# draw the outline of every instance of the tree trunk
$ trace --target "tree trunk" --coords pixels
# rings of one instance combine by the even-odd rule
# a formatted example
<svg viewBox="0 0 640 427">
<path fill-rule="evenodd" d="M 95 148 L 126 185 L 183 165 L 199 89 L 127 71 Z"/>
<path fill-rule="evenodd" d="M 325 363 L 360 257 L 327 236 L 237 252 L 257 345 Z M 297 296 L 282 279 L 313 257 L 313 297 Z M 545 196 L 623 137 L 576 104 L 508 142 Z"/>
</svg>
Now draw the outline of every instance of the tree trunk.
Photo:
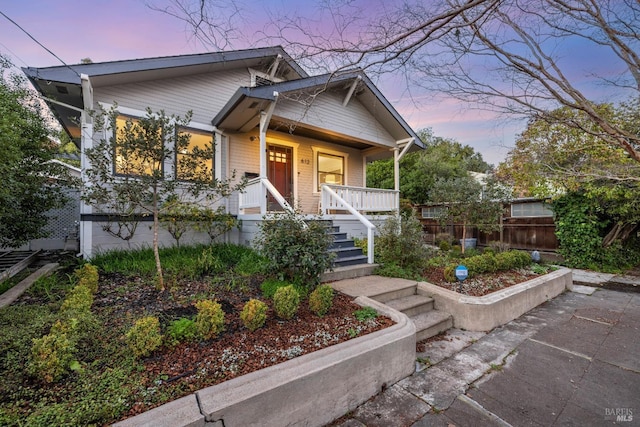
<svg viewBox="0 0 640 427">
<path fill-rule="evenodd" d="M 461 246 L 461 251 L 463 255 L 465 252 L 466 234 L 466 223 L 463 223 L 462 237 Z"/>
<path fill-rule="evenodd" d="M 632 232 L 636 230 L 637 226 L 636 224 L 628 224 L 630 223 L 621 224 L 617 223 L 606 235 L 603 240 L 602 246 L 606 248 L 610 246 L 617 240 L 619 240 L 623 242 L 628 239 Z"/>
<path fill-rule="evenodd" d="M 157 272 L 156 283 L 157 288 L 161 291 L 165 291 L 162 268 L 159 255 L 159 240 L 158 236 L 159 230 L 159 218 L 157 202 L 157 194 L 154 193 L 153 208 L 153 249 Z"/>
</svg>

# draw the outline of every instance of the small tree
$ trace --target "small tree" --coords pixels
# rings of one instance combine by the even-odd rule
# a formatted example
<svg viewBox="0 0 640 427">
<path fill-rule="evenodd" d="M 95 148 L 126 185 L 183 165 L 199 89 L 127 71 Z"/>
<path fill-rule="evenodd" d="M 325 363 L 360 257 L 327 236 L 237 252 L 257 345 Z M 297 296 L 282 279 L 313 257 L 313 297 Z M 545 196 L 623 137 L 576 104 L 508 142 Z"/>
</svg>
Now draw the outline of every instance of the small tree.
<svg viewBox="0 0 640 427">
<path fill-rule="evenodd" d="M 20 246 L 32 239 L 45 237 L 44 227 L 48 221 L 47 210 L 63 207 L 66 200 L 62 184 L 73 185 L 65 167 L 51 161 L 58 151 L 57 145 L 50 140 L 51 131 L 47 127 L 47 120 L 40 104 L 28 88 L 24 79 L 10 71 L 11 64 L 4 56 L 0 55 L 0 174 L 2 181 L 0 188 L 0 247 Z"/>
<path fill-rule="evenodd" d="M 489 180 L 485 186 L 470 176 L 464 176 L 451 179 L 438 179 L 431 190 L 431 202 L 446 204 L 440 219 L 443 223 L 450 222 L 457 222 L 463 225 L 462 237 L 463 241 L 462 248 L 463 254 L 465 250 L 464 240 L 466 239 L 468 226 L 476 226 L 480 231 L 489 232 L 499 229 L 499 220 L 503 210 L 503 203 L 509 199 L 509 191 L 493 180 Z"/>
<path fill-rule="evenodd" d="M 83 200 L 101 211 L 119 218 L 122 213 L 126 224 L 136 224 L 141 216 L 150 214 L 153 218 L 153 248 L 156 264 L 158 288 L 164 291 L 164 283 L 159 252 L 159 240 L 158 235 L 161 218 L 183 203 L 204 204 L 214 204 L 220 199 L 244 187 L 244 180 L 235 185 L 230 184 L 232 179 L 220 181 L 214 178 L 211 163 L 213 156 L 213 141 L 202 147 L 190 147 L 191 135 L 184 130 L 190 122 L 192 113 L 188 112 L 184 117 L 174 115 L 168 116 L 162 111 L 155 113 L 148 107 L 145 117 L 134 120 L 126 119 L 121 127 L 115 126 L 119 116 L 116 106 L 95 116 L 95 131 L 112 131 L 110 137 L 102 139 L 86 152 L 90 165 L 85 171 L 88 183 L 83 194 Z M 122 237 L 129 240 L 135 231 L 135 226 L 129 226 L 127 236 Z M 173 166 L 172 170 L 164 170 L 169 165 Z M 175 161 L 180 153 L 180 162 Z M 177 233 L 181 235 L 181 230 L 175 229 Z"/>
</svg>

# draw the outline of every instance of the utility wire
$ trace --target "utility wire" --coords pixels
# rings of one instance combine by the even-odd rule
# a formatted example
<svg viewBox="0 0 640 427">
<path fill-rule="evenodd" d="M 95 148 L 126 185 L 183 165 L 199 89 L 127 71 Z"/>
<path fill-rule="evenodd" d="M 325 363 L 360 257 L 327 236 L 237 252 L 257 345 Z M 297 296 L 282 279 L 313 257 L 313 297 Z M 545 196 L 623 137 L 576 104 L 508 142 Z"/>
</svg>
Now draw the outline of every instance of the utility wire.
<svg viewBox="0 0 640 427">
<path fill-rule="evenodd" d="M 0 14 L 17 27 L 36 43 L 61 62 L 64 66 L 68 68 L 72 71 L 79 77 L 81 77 L 79 73 L 74 69 L 67 64 L 50 50 L 46 47 L 28 32 L 17 23 L 6 15 L 6 14 L 1 11 L 0 10 Z"/>
</svg>

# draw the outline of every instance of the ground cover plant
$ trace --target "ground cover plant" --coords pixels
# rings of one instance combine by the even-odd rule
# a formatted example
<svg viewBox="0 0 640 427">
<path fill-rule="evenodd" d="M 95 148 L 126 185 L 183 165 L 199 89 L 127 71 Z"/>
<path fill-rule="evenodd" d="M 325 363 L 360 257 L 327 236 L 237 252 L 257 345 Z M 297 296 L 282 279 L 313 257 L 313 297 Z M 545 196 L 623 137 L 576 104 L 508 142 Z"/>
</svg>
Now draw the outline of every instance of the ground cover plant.
<svg viewBox="0 0 640 427">
<path fill-rule="evenodd" d="M 221 244 L 165 249 L 161 251 L 167 283 L 164 293 L 155 287 L 155 264 L 152 250 L 106 253 L 92 260 L 99 273 L 98 280 L 92 267 L 72 268 L 37 282 L 15 303 L 0 310 L 0 426 L 104 425 L 139 413 L 197 390 L 388 326 L 392 321 L 382 316 L 355 316 L 361 308 L 344 295 L 320 286 L 313 299 L 290 284 L 276 285 L 269 298 L 264 296 L 262 283 L 279 281 L 265 273 L 267 264 L 257 252 L 245 247 Z M 273 298 L 279 291 L 282 314 L 277 316 Z M 241 314 L 251 311 L 249 326 Z"/>
</svg>

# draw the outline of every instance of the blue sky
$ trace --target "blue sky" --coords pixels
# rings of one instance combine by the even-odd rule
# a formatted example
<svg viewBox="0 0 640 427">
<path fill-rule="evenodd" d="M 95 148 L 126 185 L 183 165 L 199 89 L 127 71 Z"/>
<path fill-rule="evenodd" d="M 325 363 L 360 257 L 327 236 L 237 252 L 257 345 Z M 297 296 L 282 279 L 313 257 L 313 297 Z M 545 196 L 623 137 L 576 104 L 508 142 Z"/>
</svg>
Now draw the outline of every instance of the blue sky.
<svg viewBox="0 0 640 427">
<path fill-rule="evenodd" d="M 180 20 L 150 9 L 143 0 L 28 0 L 24 1 L 7 1 L 0 3 L 0 10 L 20 25 L 66 63 L 77 63 L 83 58 L 89 57 L 95 62 L 205 52 L 205 48 L 190 39 L 188 28 Z M 468 144 L 481 153 L 486 161 L 498 165 L 514 142 L 516 134 L 524 130 L 525 121 L 505 121 L 485 111 L 474 110 L 454 100 L 433 99 L 415 94 L 419 102 L 419 107 L 403 92 L 399 92 L 399 78 L 389 75 L 376 82 L 383 93 L 415 130 L 431 126 L 436 136 L 453 138 L 464 144 Z M 59 61 L 0 15 L 0 52 L 8 55 L 16 66 L 47 66 L 60 65 Z M 267 20 L 268 10 L 303 8 L 307 2 L 268 0 L 270 1 L 236 3 L 243 7 L 247 18 L 243 22 L 247 30 L 261 27 Z M 248 40 L 234 48 L 262 46 L 259 40 Z M 595 58 L 586 51 L 580 58 L 588 63 Z M 155 5 L 162 5 L 167 0 L 154 0 Z"/>
</svg>

